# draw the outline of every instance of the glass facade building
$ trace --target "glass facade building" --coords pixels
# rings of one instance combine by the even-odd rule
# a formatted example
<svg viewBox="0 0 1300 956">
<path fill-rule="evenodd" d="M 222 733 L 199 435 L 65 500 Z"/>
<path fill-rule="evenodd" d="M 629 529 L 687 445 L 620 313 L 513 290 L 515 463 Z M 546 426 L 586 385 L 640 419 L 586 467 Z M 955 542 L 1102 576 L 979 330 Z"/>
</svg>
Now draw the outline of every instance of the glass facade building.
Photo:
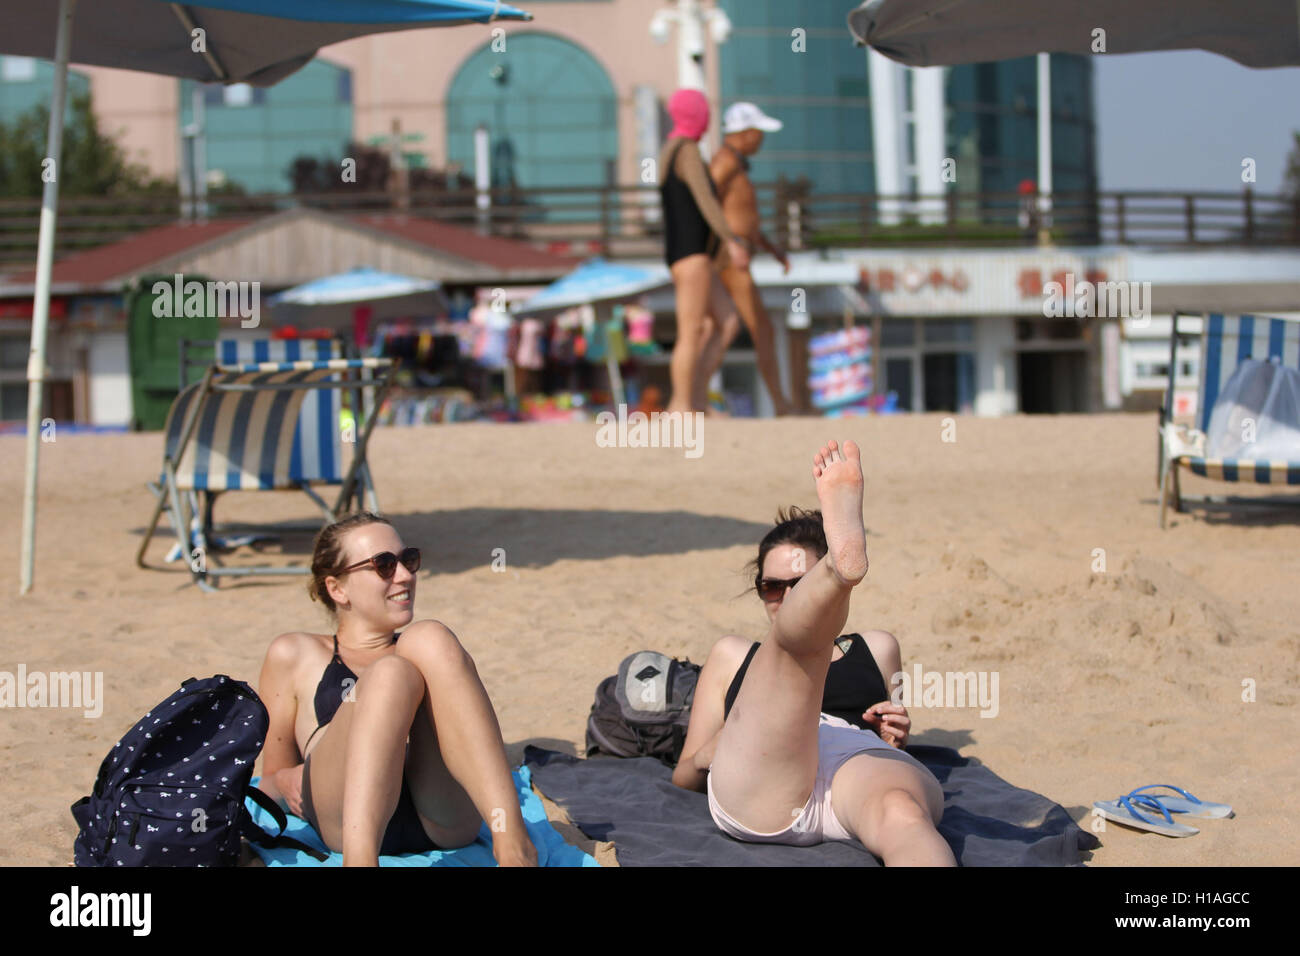
<svg viewBox="0 0 1300 956">
<path fill-rule="evenodd" d="M 946 139 L 947 155 L 958 159 L 958 189 L 962 192 L 1014 192 L 1023 180 L 1037 181 L 1037 74 L 1036 57 L 956 66 L 945 70 Z M 1051 59 L 1053 193 L 1081 193 L 1095 190 L 1097 181 L 1095 147 L 1092 63 L 1087 56 L 1054 54 Z"/>
<path fill-rule="evenodd" d="M 867 193 L 877 191 L 871 109 L 893 107 L 873 102 L 866 49 L 854 46 L 844 23 L 845 10 L 832 4 L 809 4 L 796 0 L 719 0 L 734 26 L 730 38 L 718 48 L 721 107 L 740 100 L 751 101 L 786 125 L 768 138 L 753 162 L 753 176 L 759 182 L 807 176 L 815 193 Z M 1030 58 L 944 68 L 944 155 L 958 161 L 955 188 L 963 192 L 1015 192 L 1022 180 L 1037 180 L 1037 60 Z M 1053 189 L 1057 193 L 1094 191 L 1096 178 L 1092 61 L 1086 56 L 1052 55 Z M 915 164 L 912 74 L 906 71 L 901 102 L 894 111 L 903 134 L 906 164 Z M 902 192 L 916 191 L 915 175 L 904 175 Z"/>
<path fill-rule="evenodd" d="M 0 57 L 0 122 L 13 122 L 16 118 L 38 106 L 49 106 L 53 91 L 54 65 L 48 61 L 31 58 L 5 55 Z M 90 82 L 86 75 L 74 69 L 68 69 L 67 89 L 69 102 L 76 96 L 87 95 L 90 90 Z"/>
<path fill-rule="evenodd" d="M 872 161 L 872 138 L 867 61 L 864 49 L 855 47 L 845 24 L 846 7 L 825 3 L 810 4 L 793 0 L 720 0 L 719 5 L 733 23 L 730 38 L 718 48 L 719 90 L 722 110 L 735 101 L 751 101 L 784 124 L 783 130 L 767 135 L 761 151 L 752 159 L 752 176 L 756 182 L 773 182 L 782 174 L 788 179 L 807 177 L 814 191 L 826 193 L 874 192 L 875 173 Z"/>
<path fill-rule="evenodd" d="M 240 84 L 229 85 L 209 84 L 204 87 L 204 116 L 206 131 L 206 164 L 210 181 L 220 176 L 250 192 L 290 192 L 292 185 L 289 170 L 295 158 L 305 156 L 338 162 L 353 134 L 352 82 L 350 70 L 317 59 L 271 88 L 261 88 Z M 179 85 L 179 123 L 182 130 L 192 122 L 192 81 L 181 81 Z"/>
</svg>

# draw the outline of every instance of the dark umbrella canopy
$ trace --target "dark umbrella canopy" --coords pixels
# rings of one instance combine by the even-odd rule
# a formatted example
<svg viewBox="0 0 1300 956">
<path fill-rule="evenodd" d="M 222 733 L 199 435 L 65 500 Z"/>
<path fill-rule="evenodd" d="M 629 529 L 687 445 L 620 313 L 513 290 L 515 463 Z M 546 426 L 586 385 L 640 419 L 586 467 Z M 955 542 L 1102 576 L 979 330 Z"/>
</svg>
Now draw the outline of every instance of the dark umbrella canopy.
<svg viewBox="0 0 1300 956">
<path fill-rule="evenodd" d="M 231 0 L 202 0 L 201 5 L 177 4 L 154 0 L 82 0 L 76 7 L 69 60 L 75 63 L 145 71 L 209 82 L 246 82 L 260 86 L 271 85 L 305 65 L 320 47 L 367 34 L 503 19 L 531 19 L 530 15 L 514 7 L 485 0 Z M 0 0 L 0 53 L 54 59 L 59 4 L 50 0 Z M 204 51 L 194 50 L 193 30 L 203 29 Z"/>
<path fill-rule="evenodd" d="M 857 41 L 909 66 L 951 65 L 1016 58 L 1041 53 L 1112 54 L 1199 48 L 1225 56 L 1246 66 L 1260 68 L 1300 65 L 1300 4 L 1295 0 L 1078 0 L 868 0 L 848 15 L 848 26 Z M 1104 30 L 1104 46 L 1099 46 L 1097 30 Z"/>
</svg>

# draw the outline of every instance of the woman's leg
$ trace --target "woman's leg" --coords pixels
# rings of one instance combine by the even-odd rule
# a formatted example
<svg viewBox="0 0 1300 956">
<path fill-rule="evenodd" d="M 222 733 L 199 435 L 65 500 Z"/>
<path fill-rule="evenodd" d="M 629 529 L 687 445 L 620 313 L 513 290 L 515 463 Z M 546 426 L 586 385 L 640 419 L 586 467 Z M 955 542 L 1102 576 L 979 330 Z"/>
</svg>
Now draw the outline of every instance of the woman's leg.
<svg viewBox="0 0 1300 956">
<path fill-rule="evenodd" d="M 852 756 L 835 774 L 831 788 L 833 812 L 842 826 L 888 866 L 955 866 L 956 862 L 950 846 L 935 828 L 943 814 L 943 794 L 939 783 L 929 771 L 910 762 L 903 755 L 886 751 L 873 751 Z"/>
<path fill-rule="evenodd" d="M 741 319 L 745 324 L 754 344 L 756 363 L 773 403 L 777 415 L 793 414 L 793 405 L 783 392 L 775 346 L 772 322 L 749 270 L 729 267 L 721 272 L 721 281 Z"/>
<path fill-rule="evenodd" d="M 706 333 L 702 338 L 699 363 L 697 368 L 693 396 L 693 404 L 696 409 L 708 409 L 708 386 L 711 379 L 721 366 L 726 352 L 739 330 L 740 320 L 735 305 L 715 272 L 711 279 L 708 304 L 708 313 L 705 323 Z"/>
<path fill-rule="evenodd" d="M 344 854 L 344 865 L 377 865 L 379 848 L 388 823 L 398 803 L 406 753 L 406 741 L 424 691 L 422 676 L 409 662 L 393 655 L 380 659 L 365 670 L 355 686 L 354 701 L 344 701 L 310 753 L 311 791 L 320 834 L 327 846 Z"/>
<path fill-rule="evenodd" d="M 700 338 L 707 306 L 713 270 L 707 255 L 701 253 L 685 257 L 672 264 L 671 271 L 675 287 L 677 326 L 676 340 L 670 362 L 672 393 L 667 410 L 671 412 L 688 412 L 694 410 L 693 399 L 701 343 Z"/>
<path fill-rule="evenodd" d="M 408 763 L 412 799 L 432 840 L 444 846 L 464 845 L 474 840 L 481 822 L 486 821 L 492 833 L 494 855 L 500 864 L 537 864 L 536 851 L 526 831 L 497 718 L 471 658 L 450 630 L 434 621 L 421 621 L 407 628 L 398 639 L 397 655 L 414 664 L 421 674 L 425 691 L 415 726 L 411 727 L 411 745 Z"/>
<path fill-rule="evenodd" d="M 717 745 L 711 772 L 711 786 L 717 801 L 739 823 L 758 832 L 775 832 L 789 826 L 804 807 L 813 787 L 818 764 L 819 713 L 834 641 L 846 622 L 852 588 L 865 576 L 868 567 L 862 511 L 863 481 L 858 447 L 846 441 L 842 451 L 833 440 L 815 456 L 813 469 L 829 550 L 785 596 L 768 637 L 756 652 Z"/>
</svg>

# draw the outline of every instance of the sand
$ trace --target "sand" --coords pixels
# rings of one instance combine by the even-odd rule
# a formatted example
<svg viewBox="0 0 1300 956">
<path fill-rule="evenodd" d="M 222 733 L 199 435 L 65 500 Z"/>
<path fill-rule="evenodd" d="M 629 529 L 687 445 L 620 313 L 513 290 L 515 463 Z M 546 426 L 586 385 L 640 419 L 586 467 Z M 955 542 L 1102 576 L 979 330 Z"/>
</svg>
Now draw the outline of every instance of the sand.
<svg viewBox="0 0 1300 956">
<path fill-rule="evenodd" d="M 762 638 L 766 621 L 743 572 L 779 505 L 815 505 L 810 456 L 826 437 L 852 437 L 863 446 L 871 569 L 849 612 L 851 629 L 884 628 L 899 637 L 906 670 L 998 672 L 998 714 L 985 718 L 977 708 L 912 708 L 915 743 L 955 746 L 1015 785 L 1044 793 L 1088 827 L 1091 804 L 1147 783 L 1174 783 L 1237 808 L 1236 819 L 1205 822 L 1199 836 L 1176 840 L 1108 825 L 1088 863 L 1102 866 L 1300 864 L 1296 802 L 1300 763 L 1300 513 L 1176 514 L 1168 531 L 1156 528 L 1154 415 L 958 418 L 954 442 L 944 442 L 940 415 L 831 421 L 708 421 L 699 459 L 676 449 L 598 448 L 593 424 L 461 425 L 380 429 L 370 447 L 382 506 L 407 541 L 425 549 L 415 613 L 450 625 L 473 656 L 499 716 L 510 759 L 517 764 L 526 742 L 579 754 L 595 687 L 627 653 L 648 647 L 702 662 L 714 640 L 727 632 Z M 100 760 L 131 723 L 188 677 L 227 673 L 255 684 L 268 641 L 287 629 L 333 630 L 322 610 L 305 597 L 305 577 L 251 579 L 204 595 L 179 571 L 139 571 L 132 559 L 152 503 L 144 483 L 159 473 L 161 434 L 65 435 L 43 446 L 36 588 L 17 596 L 24 446 L 22 437 L 0 436 L 0 489 L 11 505 L 0 514 L 0 580 L 5 602 L 0 671 L 103 671 L 105 702 L 98 720 L 69 709 L 0 709 L 0 864 L 67 865 L 76 830 L 68 807 L 91 788 Z M 217 506 L 218 521 L 312 518 L 304 495 L 226 495 Z M 275 561 L 304 561 L 311 538 L 299 534 L 268 550 Z M 562 824 L 565 835 L 612 865 L 613 851 Z M 1189 478 L 1184 491 L 1222 493 L 1227 486 Z M 150 554 L 158 564 L 168 545 L 157 539 Z M 505 571 L 491 568 L 497 548 L 504 549 Z M 1254 701 L 1243 701 L 1243 682 L 1253 682 Z"/>
</svg>

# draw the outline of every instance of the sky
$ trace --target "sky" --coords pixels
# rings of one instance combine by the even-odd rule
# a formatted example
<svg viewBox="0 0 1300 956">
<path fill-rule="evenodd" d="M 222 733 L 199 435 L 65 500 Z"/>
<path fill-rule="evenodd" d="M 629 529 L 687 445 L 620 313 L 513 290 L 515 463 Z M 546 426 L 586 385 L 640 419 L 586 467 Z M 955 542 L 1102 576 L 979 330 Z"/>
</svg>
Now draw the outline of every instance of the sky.
<svg viewBox="0 0 1300 956">
<path fill-rule="evenodd" d="M 1257 193 L 1279 193 L 1294 132 L 1300 130 L 1300 68 L 1251 69 L 1225 57 L 1197 50 L 1137 54 L 1096 56 L 1095 83 L 1100 186 L 1101 190 L 1144 189 L 1242 190 L 1242 160 L 1255 159 Z"/>
</svg>

